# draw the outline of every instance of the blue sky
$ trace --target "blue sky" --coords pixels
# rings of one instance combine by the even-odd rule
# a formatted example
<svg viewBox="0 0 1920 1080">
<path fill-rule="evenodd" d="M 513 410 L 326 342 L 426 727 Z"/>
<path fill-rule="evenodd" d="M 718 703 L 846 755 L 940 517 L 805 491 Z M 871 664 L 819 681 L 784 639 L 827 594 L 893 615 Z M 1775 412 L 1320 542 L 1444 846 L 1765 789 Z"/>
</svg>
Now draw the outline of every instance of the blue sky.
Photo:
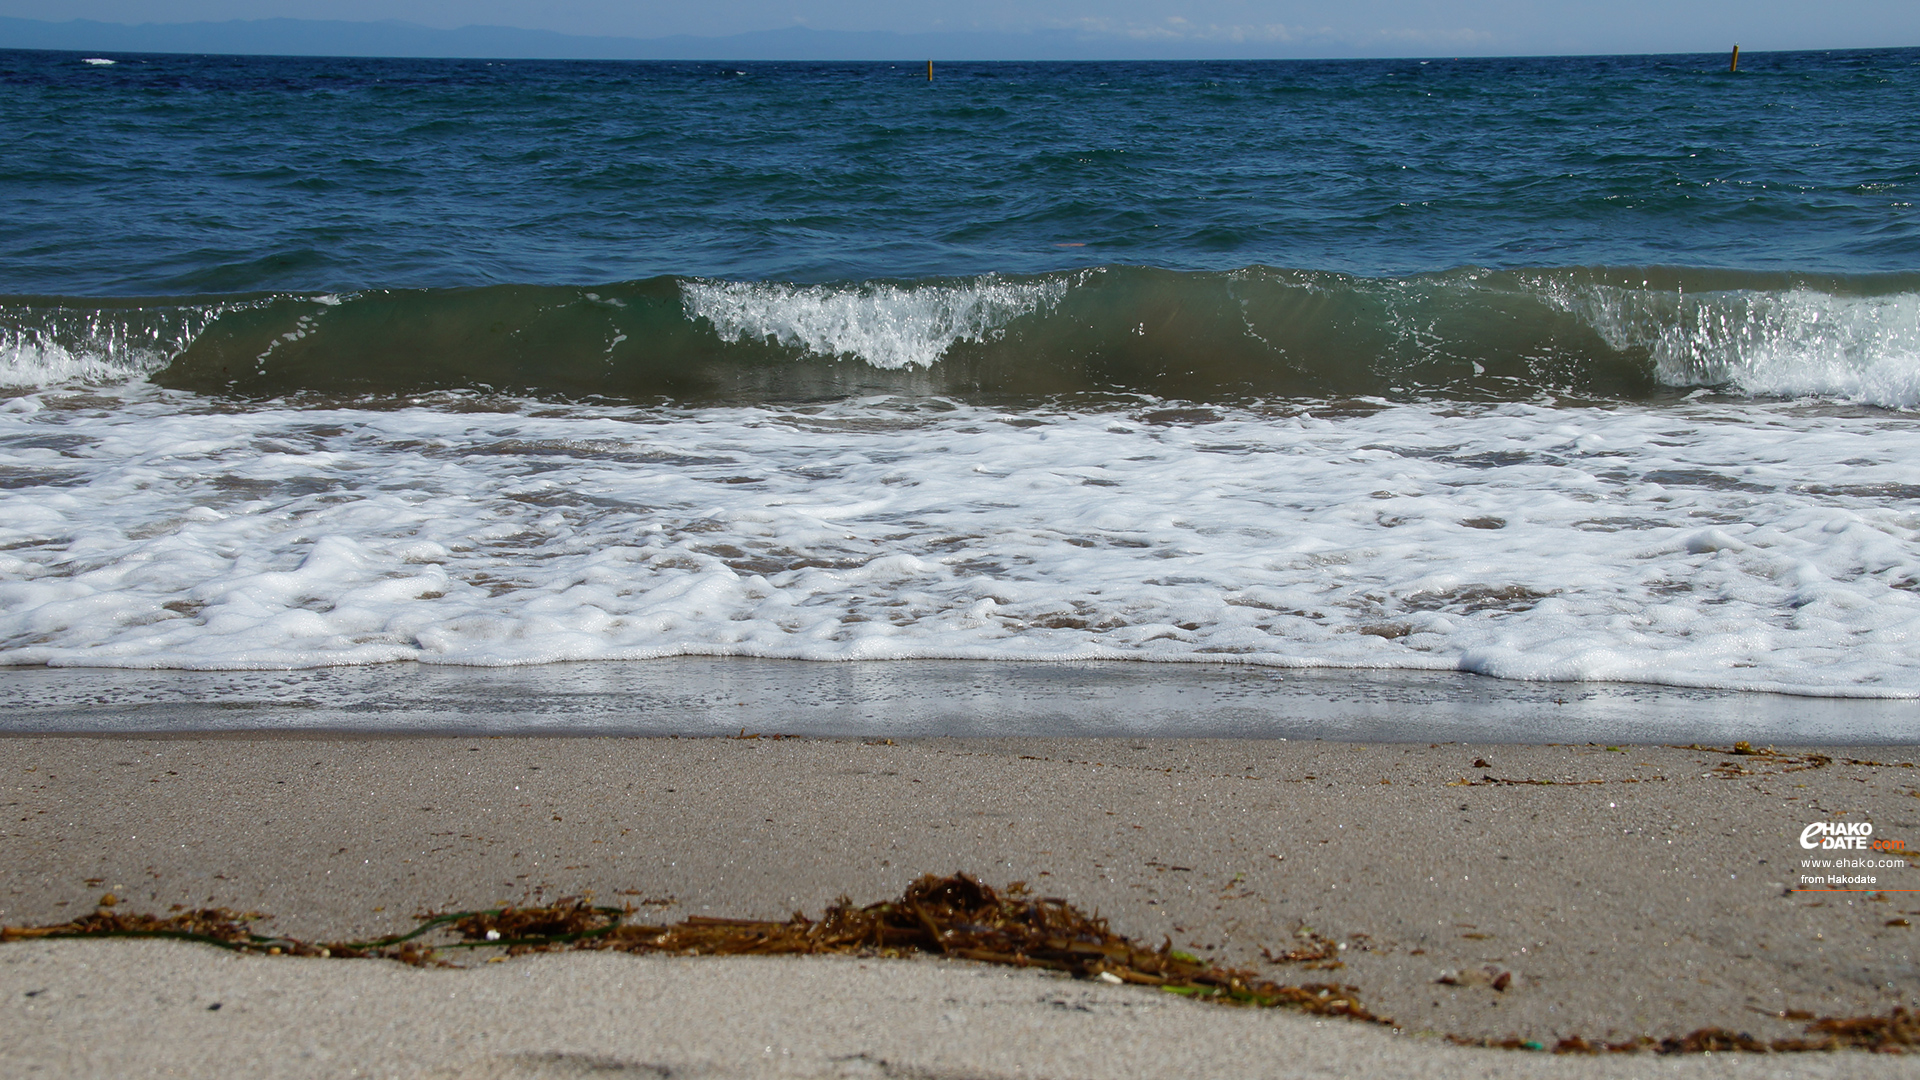
<svg viewBox="0 0 1920 1080">
<path fill-rule="evenodd" d="M 697 4 L 643 0 L 338 0 L 320 6 L 300 0 L 0 0 L 0 16 L 61 21 L 78 18 L 127 23 L 272 18 L 367 20 L 394 19 L 442 28 L 479 24 L 550 30 L 573 34 L 653 37 L 680 34 L 714 36 L 799 25 L 825 30 L 873 30 L 897 32 L 1070 30 L 1195 47 L 1215 42 L 1274 55 L 1460 55 L 1718 51 L 1738 42 L 1747 50 L 1920 46 L 1920 0 L 1573 0 L 1560 4 L 1497 0 L 1048 0 L 934 0 L 910 5 L 891 0 L 710 0 Z"/>
</svg>

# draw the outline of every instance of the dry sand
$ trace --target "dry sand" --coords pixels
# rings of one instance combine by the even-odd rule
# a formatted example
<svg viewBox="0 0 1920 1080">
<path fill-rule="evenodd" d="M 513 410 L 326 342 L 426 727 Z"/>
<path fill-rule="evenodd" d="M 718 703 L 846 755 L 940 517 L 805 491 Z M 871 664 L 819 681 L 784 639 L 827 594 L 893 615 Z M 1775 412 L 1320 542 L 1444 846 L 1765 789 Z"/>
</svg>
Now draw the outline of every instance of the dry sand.
<svg viewBox="0 0 1920 1080">
<path fill-rule="evenodd" d="M 1283 982 L 1345 981 L 1402 1032 L 1198 1004 L 1146 991 L 932 961 L 702 961 L 573 955 L 424 973 L 385 963 L 237 957 L 175 943 L 45 942 L 0 946 L 0 1038 L 18 1075 L 346 1075 L 351 1067 L 375 1075 L 729 1075 L 1120 1076 L 1177 1069 L 1189 1075 L 1758 1075 L 1918 1075 L 1905 1061 L 1857 1054 L 1698 1059 L 1571 1059 L 1455 1048 L 1439 1036 L 1617 1039 L 1721 1026 L 1771 1039 L 1801 1032 L 1781 1011 L 1854 1016 L 1920 1005 L 1911 926 L 1920 913 L 1920 874 L 1902 857 L 1866 892 L 1796 892 L 1806 857 L 1797 840 L 1809 821 L 1873 822 L 1876 836 L 1920 846 L 1920 772 L 1915 748 L 1833 748 L 1772 758 L 1663 747 L 1345 744 L 1273 740 L 834 740 L 407 738 L 33 738 L 7 739 L 0 803 L 0 921 L 14 925 L 65 920 L 112 890 L 134 911 L 213 905 L 270 912 L 275 933 L 332 941 L 410 927 L 414 912 L 582 894 L 639 904 L 642 919 L 817 912 L 841 893 L 863 903 L 892 897 L 918 874 L 965 871 L 997 885 L 1016 880 L 1109 916 L 1116 930 L 1152 944 L 1163 940 Z M 1268 963 L 1306 930 L 1346 943 L 1336 971 Z"/>
</svg>

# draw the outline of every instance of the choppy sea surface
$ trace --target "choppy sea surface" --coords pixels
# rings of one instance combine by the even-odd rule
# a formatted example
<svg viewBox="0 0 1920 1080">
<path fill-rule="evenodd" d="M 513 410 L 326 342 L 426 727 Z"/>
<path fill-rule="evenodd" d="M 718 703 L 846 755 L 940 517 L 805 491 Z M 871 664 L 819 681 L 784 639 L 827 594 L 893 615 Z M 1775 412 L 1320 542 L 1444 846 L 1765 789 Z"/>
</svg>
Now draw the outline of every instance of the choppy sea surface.
<svg viewBox="0 0 1920 1080">
<path fill-rule="evenodd" d="M 1707 58 L 1081 64 L 896 65 L 419 61 L 0 53 L 0 548 L 0 664 L 173 669 L 277 669 L 393 662 L 492 666 L 696 655 L 820 660 L 1115 660 L 1470 672 L 1511 680 L 1604 681 L 1846 697 L 1920 697 L 1920 49 Z"/>
</svg>

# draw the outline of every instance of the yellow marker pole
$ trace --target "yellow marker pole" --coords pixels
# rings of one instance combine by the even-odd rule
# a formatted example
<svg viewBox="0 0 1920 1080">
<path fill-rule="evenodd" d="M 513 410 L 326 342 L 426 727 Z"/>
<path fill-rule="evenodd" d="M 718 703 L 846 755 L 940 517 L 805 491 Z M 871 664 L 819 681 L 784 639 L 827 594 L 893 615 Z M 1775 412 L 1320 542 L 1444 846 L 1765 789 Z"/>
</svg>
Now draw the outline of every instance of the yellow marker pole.
<svg viewBox="0 0 1920 1080">
<path fill-rule="evenodd" d="M 1733 47 L 1729 70 L 1730 73 L 1737 72 L 1739 59 L 1739 45 L 1737 44 Z"/>
<path fill-rule="evenodd" d="M 933 82 L 933 63 L 930 59 L 927 63 L 927 78 L 929 82 Z"/>
</svg>

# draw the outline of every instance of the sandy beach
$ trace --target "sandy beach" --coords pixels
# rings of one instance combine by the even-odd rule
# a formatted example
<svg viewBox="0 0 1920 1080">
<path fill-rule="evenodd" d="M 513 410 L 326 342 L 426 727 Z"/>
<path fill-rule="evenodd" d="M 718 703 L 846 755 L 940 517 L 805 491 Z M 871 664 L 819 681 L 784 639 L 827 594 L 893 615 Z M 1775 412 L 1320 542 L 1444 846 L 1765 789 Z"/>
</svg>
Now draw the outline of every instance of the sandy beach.
<svg viewBox="0 0 1920 1080">
<path fill-rule="evenodd" d="M 602 1068 L 642 1075 L 1112 1076 L 1187 1065 L 1205 1074 L 1647 1075 L 1647 1070 L 1767 1075 L 1912 1075 L 1910 1064 L 1869 1055 L 1570 1058 L 1454 1047 L 1446 1039 L 1656 1038 L 1717 1026 L 1769 1039 L 1801 1034 L 1802 1016 L 1860 1016 L 1920 1005 L 1911 923 L 1920 916 L 1920 877 L 1903 857 L 1802 849 L 1807 824 L 1872 822 L 1875 838 L 1920 844 L 1920 752 L 1911 747 L 1707 748 L 1161 739 L 375 738 L 225 736 L 8 738 L 0 922 L 14 926 L 65 921 L 112 891 L 123 911 L 215 906 L 269 913 L 272 933 L 333 942 L 409 928 L 416 913 L 589 894 L 657 923 L 698 915 L 771 918 L 894 897 L 919 874 L 965 872 L 997 886 L 1018 880 L 1107 917 L 1117 932 L 1292 982 L 1346 983 L 1394 1029 L 1203 1005 L 1148 991 L 944 961 L 704 960 L 596 955 L 521 957 L 467 971 L 415 970 L 384 962 L 245 957 L 169 942 L 25 942 L 0 947 L 0 1030 L 24 1076 L 244 1071 L 251 1075 L 582 1075 Z M 1875 881 L 1826 886 L 1802 859 L 1864 856 L 1898 865 L 1843 872 Z M 1267 959 L 1322 938 L 1338 944 L 1331 968 Z"/>
</svg>

